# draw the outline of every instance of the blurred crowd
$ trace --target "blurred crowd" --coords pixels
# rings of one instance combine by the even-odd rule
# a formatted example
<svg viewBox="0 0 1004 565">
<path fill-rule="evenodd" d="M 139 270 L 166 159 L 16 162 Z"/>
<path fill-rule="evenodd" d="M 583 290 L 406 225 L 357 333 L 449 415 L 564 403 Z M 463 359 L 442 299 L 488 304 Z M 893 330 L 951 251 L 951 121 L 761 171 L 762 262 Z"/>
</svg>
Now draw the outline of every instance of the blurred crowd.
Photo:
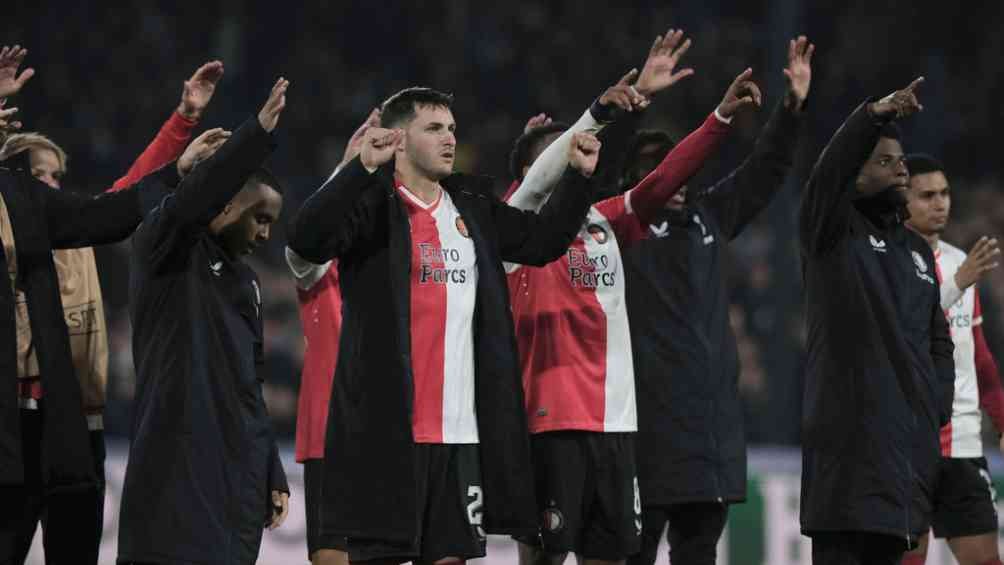
<svg viewBox="0 0 1004 565">
<path fill-rule="evenodd" d="M 732 322 L 738 336 L 749 440 L 756 443 L 798 444 L 803 350 L 801 275 L 795 224 L 800 187 L 828 137 L 857 104 L 924 74 L 924 112 L 906 125 L 905 148 L 933 153 L 945 162 L 953 188 L 953 214 L 946 240 L 966 249 L 981 235 L 999 235 L 1004 222 L 997 139 L 1004 117 L 998 98 L 1004 90 L 1004 75 L 992 72 L 1004 47 L 1002 3 L 928 7 L 900 0 L 877 17 L 863 0 L 824 6 L 800 1 L 600 2 L 550 0 L 492 3 L 441 0 L 417 2 L 378 0 L 297 6 L 229 0 L 215 3 L 148 2 L 99 8 L 85 3 L 15 3 L 14 18 L 4 22 L 3 43 L 26 45 L 38 74 L 18 102 L 25 129 L 45 132 L 71 154 L 64 187 L 98 193 L 123 173 L 175 106 L 184 80 L 201 63 L 219 57 L 227 72 L 200 128 L 237 125 L 278 75 L 292 80 L 279 148 L 270 165 L 286 185 L 286 217 L 330 174 L 353 130 L 384 97 L 405 86 L 420 84 L 455 93 L 454 113 L 458 122 L 458 169 L 506 178 L 507 155 L 528 117 L 540 112 L 572 122 L 602 90 L 632 67 L 640 67 L 652 38 L 669 27 L 683 27 L 695 43 L 683 62 L 697 73 L 658 98 L 648 112 L 646 127 L 664 128 L 680 139 L 712 110 L 735 75 L 750 65 L 765 92 L 765 107 L 759 114 L 739 117 L 731 140 L 690 184 L 696 189 L 721 177 L 742 160 L 783 89 L 782 69 L 788 37 L 806 32 L 817 46 L 809 118 L 796 166 L 783 194 L 731 248 Z M 286 237 L 281 228 L 255 260 L 266 305 L 267 402 L 280 434 L 292 438 L 303 346 L 293 282 L 281 257 Z M 127 243 L 97 250 L 109 321 L 111 368 L 106 426 L 110 434 L 126 433 L 134 384 L 128 313 Z M 1004 354 L 1004 270 L 998 269 L 981 287 L 987 337 L 994 352 Z"/>
</svg>

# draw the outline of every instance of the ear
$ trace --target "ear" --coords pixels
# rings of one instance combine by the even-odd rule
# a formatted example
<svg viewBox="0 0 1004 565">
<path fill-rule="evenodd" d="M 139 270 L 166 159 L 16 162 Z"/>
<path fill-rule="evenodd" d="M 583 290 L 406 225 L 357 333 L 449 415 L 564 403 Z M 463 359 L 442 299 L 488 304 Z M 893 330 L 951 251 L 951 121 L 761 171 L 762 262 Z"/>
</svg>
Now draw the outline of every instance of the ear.
<svg viewBox="0 0 1004 565">
<path fill-rule="evenodd" d="M 522 173 L 521 177 L 525 179 L 531 166 L 525 165 L 522 168 Z"/>
</svg>

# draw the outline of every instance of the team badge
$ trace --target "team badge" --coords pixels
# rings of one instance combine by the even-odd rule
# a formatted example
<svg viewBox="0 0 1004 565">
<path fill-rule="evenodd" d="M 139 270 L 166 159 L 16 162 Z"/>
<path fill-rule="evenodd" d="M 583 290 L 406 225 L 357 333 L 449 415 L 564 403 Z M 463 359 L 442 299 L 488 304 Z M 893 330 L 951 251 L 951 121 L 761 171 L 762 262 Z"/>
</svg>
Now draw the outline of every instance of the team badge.
<svg viewBox="0 0 1004 565">
<path fill-rule="evenodd" d="M 455 221 L 455 225 L 457 230 L 462 236 L 466 238 L 470 238 L 469 232 L 465 223 L 461 216 L 457 216 Z"/>
<path fill-rule="evenodd" d="M 565 522 L 563 515 L 557 507 L 555 502 L 553 500 L 548 508 L 544 512 L 543 521 L 543 525 L 546 530 L 552 533 L 556 533 L 560 531 L 564 528 Z"/>
<path fill-rule="evenodd" d="M 927 265 L 924 259 L 920 253 L 916 251 L 912 251 L 912 255 L 915 263 L 917 267 L 921 273 L 926 273 L 928 269 Z"/>
<path fill-rule="evenodd" d="M 588 233 L 592 236 L 595 241 L 600 244 L 605 244 L 608 239 L 608 235 L 606 230 L 602 226 L 595 224 L 590 224 L 587 228 Z"/>
</svg>

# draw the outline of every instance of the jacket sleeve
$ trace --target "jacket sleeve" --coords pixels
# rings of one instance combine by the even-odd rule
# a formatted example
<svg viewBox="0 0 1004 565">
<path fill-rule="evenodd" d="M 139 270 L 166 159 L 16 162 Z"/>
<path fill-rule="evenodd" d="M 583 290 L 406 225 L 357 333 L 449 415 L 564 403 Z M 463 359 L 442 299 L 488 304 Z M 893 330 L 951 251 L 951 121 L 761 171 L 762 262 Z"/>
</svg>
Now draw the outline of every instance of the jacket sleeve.
<svg viewBox="0 0 1004 565">
<path fill-rule="evenodd" d="M 372 205 L 373 199 L 383 196 L 378 193 L 380 181 L 379 176 L 368 172 L 357 156 L 334 175 L 309 197 L 292 219 L 289 230 L 289 248 L 304 260 L 319 265 L 348 252 L 359 239 L 372 230 L 378 212 L 377 207 Z"/>
<path fill-rule="evenodd" d="M 576 122 L 544 150 L 531 166 L 523 180 L 515 191 L 506 198 L 506 203 L 511 206 L 523 210 L 538 212 L 553 192 L 568 165 L 568 152 L 573 134 L 584 131 L 599 131 L 604 126 L 587 110 Z"/>
<path fill-rule="evenodd" d="M 933 360 L 940 389 L 940 425 L 944 426 L 950 421 L 954 396 L 955 368 L 954 363 L 954 346 L 944 311 L 941 307 L 940 300 L 935 300 L 931 318 L 931 355 Z"/>
<path fill-rule="evenodd" d="M 131 166 L 125 175 L 117 180 L 108 191 L 112 192 L 121 190 L 134 184 L 141 178 L 179 158 L 191 137 L 197 121 L 188 119 L 180 115 L 177 111 L 173 111 L 151 142 Z"/>
<path fill-rule="evenodd" d="M 203 233 L 210 223 L 240 191 L 248 178 L 262 163 L 271 151 L 273 146 L 270 134 L 263 129 L 256 116 L 251 116 L 215 154 L 195 167 L 181 182 L 177 190 L 163 198 L 155 209 L 145 219 L 143 245 L 150 261 L 155 265 L 163 263 L 176 253 L 191 246 Z"/>
<path fill-rule="evenodd" d="M 697 171 L 730 131 L 731 127 L 714 114 L 710 114 L 698 129 L 692 132 L 671 150 L 657 167 L 626 194 L 626 199 L 630 210 L 637 215 L 642 224 L 646 225 L 664 208 L 666 204 Z"/>
<path fill-rule="evenodd" d="M 809 255 L 821 254 L 833 248 L 849 229 L 853 208 L 851 202 L 854 180 L 873 150 L 883 123 L 870 115 L 866 102 L 856 109 L 833 136 L 815 164 L 803 193 L 799 222 L 799 230 L 803 252 Z"/>
<path fill-rule="evenodd" d="M 53 249 L 84 247 L 116 242 L 130 236 L 144 217 L 170 189 L 178 183 L 178 175 L 174 166 L 168 166 L 141 180 L 134 190 L 117 193 L 108 193 L 93 197 L 63 189 L 53 190 L 33 178 L 43 196 L 48 236 Z"/>
<path fill-rule="evenodd" d="M 278 446 L 273 436 L 270 458 L 270 463 L 268 479 L 269 500 L 271 500 L 271 491 L 277 491 L 290 494 L 290 490 L 287 479 L 279 454 Z"/>
<path fill-rule="evenodd" d="M 562 256 L 576 236 L 589 207 L 592 194 L 592 181 L 569 167 L 562 177 L 553 195 L 539 213 L 523 211 L 493 199 L 492 206 L 501 256 L 504 261 L 540 267 Z"/>
<path fill-rule="evenodd" d="M 738 236 L 748 223 L 767 206 L 783 185 L 784 180 L 792 165 L 797 141 L 801 113 L 797 114 L 787 107 L 783 101 L 778 103 L 755 144 L 753 151 L 740 166 L 705 192 L 702 202 L 708 212 L 712 214 L 723 235 L 730 240 Z"/>
</svg>

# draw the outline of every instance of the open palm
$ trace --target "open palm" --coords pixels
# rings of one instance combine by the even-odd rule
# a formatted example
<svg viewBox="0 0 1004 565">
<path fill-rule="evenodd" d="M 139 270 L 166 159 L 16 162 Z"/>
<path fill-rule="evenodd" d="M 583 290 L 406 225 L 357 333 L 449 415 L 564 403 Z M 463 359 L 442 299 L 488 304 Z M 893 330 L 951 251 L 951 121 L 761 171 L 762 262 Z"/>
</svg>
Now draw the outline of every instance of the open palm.
<svg viewBox="0 0 1004 565">
<path fill-rule="evenodd" d="M 17 44 L 13 47 L 4 46 L 0 51 L 0 99 L 17 94 L 28 80 L 33 76 L 34 70 L 30 68 L 26 69 L 17 77 L 17 72 L 28 51 Z"/>
<path fill-rule="evenodd" d="M 789 91 L 800 103 L 806 99 L 809 91 L 811 80 L 811 61 L 814 50 L 814 45 L 810 43 L 805 36 L 801 36 L 789 42 L 788 65 L 784 72 L 789 84 Z"/>
<path fill-rule="evenodd" d="M 690 39 L 683 40 L 683 31 L 670 29 L 665 36 L 657 36 L 650 50 L 648 57 L 636 83 L 635 87 L 642 96 L 649 97 L 670 86 L 682 79 L 693 74 L 693 69 L 687 68 L 674 72 L 680 59 L 690 47 L 691 43 Z"/>
</svg>

